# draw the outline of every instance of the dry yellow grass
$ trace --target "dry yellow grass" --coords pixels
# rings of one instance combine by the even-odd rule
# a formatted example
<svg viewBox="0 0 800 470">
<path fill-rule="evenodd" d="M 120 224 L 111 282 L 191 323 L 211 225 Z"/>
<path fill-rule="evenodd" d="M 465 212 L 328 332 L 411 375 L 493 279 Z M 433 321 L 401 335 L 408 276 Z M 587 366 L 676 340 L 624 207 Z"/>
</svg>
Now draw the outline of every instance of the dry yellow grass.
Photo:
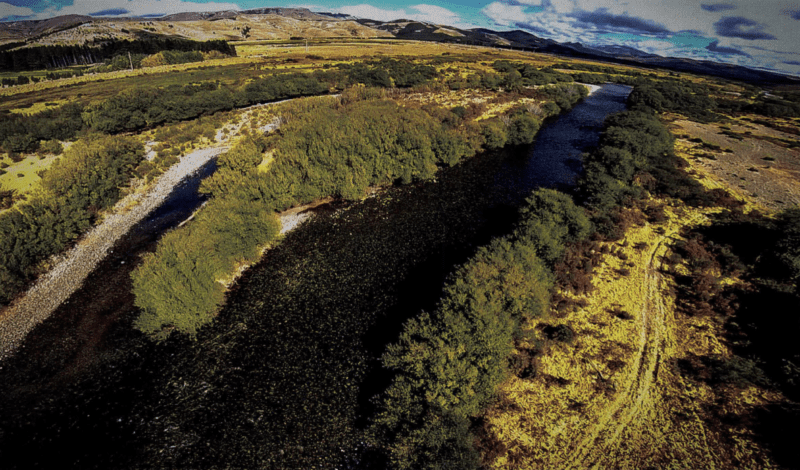
<svg viewBox="0 0 800 470">
<path fill-rule="evenodd" d="M 9 165 L 6 169 L 6 173 L 0 176 L 0 189 L 8 190 L 11 189 L 16 190 L 18 194 L 28 193 L 39 187 L 39 183 L 41 179 L 37 174 L 38 171 L 45 169 L 50 166 L 57 157 L 53 155 L 46 155 L 43 159 L 35 154 L 30 154 L 21 161 L 16 163 L 10 160 L 7 156 L 3 156 L 1 161 Z"/>
<path fill-rule="evenodd" d="M 572 344 L 556 343 L 548 345 L 549 351 L 539 360 L 537 377 L 531 381 L 513 377 L 502 386 L 499 405 L 490 410 L 487 416 L 490 431 L 506 450 L 490 466 L 497 469 L 608 468 L 622 469 L 661 468 L 772 468 L 771 462 L 745 431 L 727 430 L 738 438 L 730 442 L 704 419 L 703 406 L 714 404 L 719 396 L 709 385 L 687 382 L 673 366 L 674 361 L 689 354 L 730 356 L 730 352 L 720 341 L 719 326 L 708 320 L 677 315 L 670 296 L 663 293 L 669 282 L 658 273 L 660 260 L 682 227 L 706 223 L 706 213 L 700 210 L 671 207 L 661 235 L 652 224 L 630 229 L 622 243 L 613 243 L 614 249 L 627 254 L 627 261 L 607 254 L 595 277 L 595 290 L 586 296 L 587 306 L 560 318 L 537 319 L 529 326 L 568 324 L 578 335 Z M 726 406 L 732 410 L 776 400 L 776 395 L 752 387 L 739 393 L 732 393 Z M 634 317 L 623 321 L 609 310 L 626 311 Z M 619 275 L 618 270 L 623 267 L 629 270 L 629 275 Z M 647 244 L 640 251 L 633 248 L 637 243 Z"/>
<path fill-rule="evenodd" d="M 46 110 L 55 108 L 65 104 L 68 100 L 54 100 L 56 101 L 42 102 L 38 102 L 28 107 L 24 108 L 18 108 L 10 110 L 11 113 L 20 114 L 25 114 L 29 115 L 38 113 Z"/>
<path fill-rule="evenodd" d="M 221 67 L 242 64 L 261 64 L 264 60 L 275 59 L 297 59 L 301 62 L 293 63 L 268 64 L 268 69 L 303 68 L 318 68 L 326 64 L 384 57 L 401 57 L 428 58 L 441 55 L 445 52 L 464 56 L 469 60 L 479 60 L 488 61 L 486 65 L 475 63 L 468 66 L 473 70 L 489 70 L 491 62 L 501 59 L 516 60 L 524 60 L 538 66 L 543 66 L 552 63 L 554 59 L 544 55 L 515 51 L 498 51 L 484 47 L 457 45 L 449 45 L 412 41 L 372 41 L 367 40 L 355 42 L 347 41 L 318 44 L 310 43 L 307 49 L 304 45 L 292 45 L 269 43 L 251 43 L 236 45 L 239 56 L 185 64 L 168 65 L 131 70 L 126 70 L 73 77 L 5 88 L 0 88 L 0 96 L 10 96 L 69 86 L 101 80 L 106 81 L 130 77 L 144 77 L 151 75 L 209 67 Z M 306 59 L 308 55 L 323 57 L 326 60 Z"/>
<path fill-rule="evenodd" d="M 177 36 L 201 41 L 217 39 L 235 41 L 244 39 L 242 29 L 249 28 L 248 40 L 288 39 L 292 37 L 324 38 L 333 37 L 341 37 L 368 38 L 392 36 L 389 33 L 364 26 L 354 21 L 343 21 L 331 19 L 298 19 L 276 15 L 240 15 L 236 17 L 209 21 L 153 21 L 144 19 L 139 21 L 111 20 L 96 21 L 46 35 L 33 42 L 37 45 L 70 44 L 82 44 L 95 38 L 112 38 L 133 40 L 142 34 L 156 34 L 166 36 Z"/>
<path fill-rule="evenodd" d="M 740 119 L 727 124 L 703 124 L 676 118 L 672 124 L 677 134 L 685 136 L 677 141 L 676 150 L 690 165 L 700 182 L 710 188 L 721 188 L 726 189 L 751 207 L 769 211 L 780 210 L 800 203 L 800 150 L 784 147 L 775 143 L 795 140 L 796 136 Z M 688 140 L 698 138 L 709 144 L 718 146 L 723 150 L 710 150 L 702 144 Z M 725 131 L 735 133 L 739 139 L 724 135 Z"/>
</svg>

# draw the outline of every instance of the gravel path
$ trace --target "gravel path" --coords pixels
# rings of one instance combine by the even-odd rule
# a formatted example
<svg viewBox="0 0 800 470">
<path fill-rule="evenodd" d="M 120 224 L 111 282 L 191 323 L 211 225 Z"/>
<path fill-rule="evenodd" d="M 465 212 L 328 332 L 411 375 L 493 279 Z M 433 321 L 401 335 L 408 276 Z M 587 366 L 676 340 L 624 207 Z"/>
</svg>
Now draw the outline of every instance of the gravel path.
<svg viewBox="0 0 800 470">
<path fill-rule="evenodd" d="M 215 147 L 196 151 L 184 157 L 160 176 L 153 188 L 146 194 L 136 193 L 123 198 L 115 207 L 113 213 L 82 237 L 75 247 L 63 254 L 51 270 L 39 278 L 26 294 L 7 309 L 0 319 L 0 361 L 11 355 L 20 345 L 29 332 L 53 313 L 58 306 L 80 287 L 86 278 L 120 238 L 152 211 L 161 205 L 174 187 L 213 158 L 227 151 L 229 147 Z"/>
</svg>

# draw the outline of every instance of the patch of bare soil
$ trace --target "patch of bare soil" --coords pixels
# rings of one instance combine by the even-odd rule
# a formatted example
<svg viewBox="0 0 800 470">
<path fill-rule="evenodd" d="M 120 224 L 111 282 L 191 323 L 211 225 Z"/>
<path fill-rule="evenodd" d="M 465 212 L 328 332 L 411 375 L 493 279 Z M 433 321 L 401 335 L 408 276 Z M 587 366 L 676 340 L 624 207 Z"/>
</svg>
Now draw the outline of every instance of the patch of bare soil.
<svg viewBox="0 0 800 470">
<path fill-rule="evenodd" d="M 790 146 L 800 140 L 796 135 L 746 121 L 738 121 L 732 124 L 705 124 L 684 120 L 677 120 L 673 122 L 675 134 L 680 136 L 677 149 L 689 162 L 700 178 L 712 186 L 724 187 L 744 199 L 770 210 L 780 210 L 800 204 L 800 148 Z"/>
</svg>

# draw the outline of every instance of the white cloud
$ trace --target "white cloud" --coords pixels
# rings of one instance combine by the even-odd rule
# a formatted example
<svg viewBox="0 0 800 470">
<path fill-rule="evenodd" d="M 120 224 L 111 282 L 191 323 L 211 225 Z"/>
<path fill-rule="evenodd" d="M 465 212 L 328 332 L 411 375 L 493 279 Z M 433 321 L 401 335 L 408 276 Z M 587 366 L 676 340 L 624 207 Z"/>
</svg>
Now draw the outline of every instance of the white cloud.
<svg viewBox="0 0 800 470">
<path fill-rule="evenodd" d="M 482 13 L 497 26 L 503 28 L 523 28 L 539 36 L 562 42 L 578 41 L 588 45 L 622 44 L 659 55 L 704 58 L 753 66 L 787 68 L 783 61 L 800 61 L 800 22 L 786 12 L 798 11 L 797 0 L 697 0 L 693 1 L 683 0 L 635 1 L 631 0 L 541 0 L 541 6 L 536 12 L 526 7 L 529 2 L 539 2 L 540 0 L 497 0 L 483 8 Z M 717 42 L 717 46 L 747 51 L 751 56 L 731 54 L 717 54 L 705 49 L 667 42 L 665 33 L 650 34 L 646 29 L 636 34 L 636 20 L 642 20 L 641 25 L 660 25 L 672 33 L 693 31 L 704 37 Z M 749 39 L 719 35 L 715 23 L 726 17 L 741 17 L 763 26 L 763 31 L 776 39 Z M 700 7 L 702 3 L 723 3 L 733 5 L 732 9 L 709 12 Z M 601 34 L 608 31 L 634 34 L 631 41 L 619 42 L 619 36 L 605 40 Z M 773 51 L 792 51 L 781 58 Z M 602 14 L 593 17 L 594 11 Z M 753 51 L 747 48 L 761 48 Z"/>
<path fill-rule="evenodd" d="M 199 3 L 176 0 L 104 0 L 100 3 L 96 0 L 74 0 L 73 4 L 63 6 L 59 9 L 52 7 L 36 14 L 36 19 L 41 19 L 70 14 L 86 15 L 100 11 L 119 9 L 129 11 L 123 16 L 139 16 L 151 14 L 169 14 L 185 12 L 203 12 L 229 10 L 240 10 L 239 6 L 234 3 Z"/>
<path fill-rule="evenodd" d="M 498 1 L 488 5 L 481 11 L 498 26 L 516 28 L 523 27 L 538 35 L 563 42 L 581 41 L 587 39 L 587 30 L 575 27 L 576 19 L 548 11 L 533 13 L 528 13 L 523 6 L 517 4 L 509 5 Z"/>
<path fill-rule="evenodd" d="M 358 5 L 350 5 L 338 8 L 337 12 L 351 15 L 355 17 L 380 21 L 390 21 L 406 17 L 406 12 L 403 10 L 388 10 L 382 9 L 366 4 L 362 4 Z"/>
<path fill-rule="evenodd" d="M 421 18 L 425 18 L 425 20 L 436 24 L 453 25 L 460 23 L 460 19 L 459 15 L 445 8 L 433 5 L 424 4 L 420 4 L 411 7 L 419 12 L 419 14 L 414 16 Z"/>
<path fill-rule="evenodd" d="M 12 16 L 19 16 L 21 17 L 33 15 L 35 13 L 30 8 L 24 7 L 20 7 L 3 2 L 0 2 L 0 18 L 4 18 Z"/>
<path fill-rule="evenodd" d="M 458 14 L 445 8 L 434 5 L 424 4 L 409 6 L 410 11 L 404 9 L 390 10 L 378 8 L 367 4 L 361 4 L 359 5 L 350 5 L 338 8 L 336 12 L 348 14 L 360 18 L 371 19 L 381 21 L 390 21 L 400 19 L 407 19 L 457 27 L 473 27 L 473 25 L 464 24 Z"/>
<path fill-rule="evenodd" d="M 524 19 L 528 16 L 524 11 L 524 7 L 517 5 L 509 5 L 499 2 L 493 2 L 485 7 L 482 11 L 485 15 L 496 23 L 496 24 L 505 26 L 512 25 Z"/>
</svg>

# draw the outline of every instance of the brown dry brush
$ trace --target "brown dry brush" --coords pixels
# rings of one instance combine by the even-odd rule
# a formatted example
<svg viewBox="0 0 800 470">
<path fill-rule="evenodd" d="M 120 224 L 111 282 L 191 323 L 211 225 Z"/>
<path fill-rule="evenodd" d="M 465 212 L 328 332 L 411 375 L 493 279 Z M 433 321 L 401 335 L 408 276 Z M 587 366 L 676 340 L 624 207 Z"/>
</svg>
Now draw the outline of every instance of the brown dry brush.
<svg viewBox="0 0 800 470">
<path fill-rule="evenodd" d="M 726 245 L 720 245 L 708 242 L 699 234 L 685 230 L 683 234 L 686 239 L 675 244 L 673 253 L 666 258 L 665 262 L 673 265 L 684 262 L 690 273 L 686 275 L 674 274 L 678 289 L 677 305 L 680 312 L 690 316 L 712 316 L 716 314 L 728 316 L 734 313 L 736 303 L 734 293 L 729 290 L 725 290 L 720 281 L 725 276 L 737 276 L 743 272 L 744 266 Z"/>
<path fill-rule="evenodd" d="M 554 267 L 557 284 L 561 289 L 571 292 L 577 295 L 587 294 L 593 290 L 592 277 L 594 273 L 594 268 L 600 264 L 602 260 L 602 256 L 607 246 L 601 247 L 599 242 L 586 240 L 572 244 L 567 250 L 563 258 Z"/>
</svg>

